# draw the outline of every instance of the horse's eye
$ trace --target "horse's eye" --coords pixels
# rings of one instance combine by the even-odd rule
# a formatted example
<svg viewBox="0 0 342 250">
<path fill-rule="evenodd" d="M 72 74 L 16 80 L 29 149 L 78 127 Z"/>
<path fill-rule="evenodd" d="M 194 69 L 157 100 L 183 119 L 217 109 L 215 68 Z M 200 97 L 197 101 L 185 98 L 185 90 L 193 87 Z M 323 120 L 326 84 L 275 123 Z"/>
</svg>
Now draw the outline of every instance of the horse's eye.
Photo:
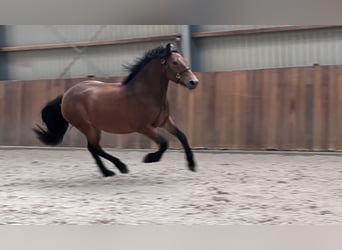
<svg viewBox="0 0 342 250">
<path fill-rule="evenodd" d="M 172 65 L 178 65 L 178 62 L 176 61 L 171 62 L 174 64 Z"/>
</svg>

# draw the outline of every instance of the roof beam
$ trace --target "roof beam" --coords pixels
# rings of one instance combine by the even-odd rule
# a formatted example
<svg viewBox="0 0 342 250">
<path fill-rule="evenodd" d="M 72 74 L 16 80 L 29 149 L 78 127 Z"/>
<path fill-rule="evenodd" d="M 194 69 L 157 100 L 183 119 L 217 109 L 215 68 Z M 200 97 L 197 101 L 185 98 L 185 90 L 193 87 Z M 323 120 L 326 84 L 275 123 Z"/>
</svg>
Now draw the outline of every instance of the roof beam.
<svg viewBox="0 0 342 250">
<path fill-rule="evenodd" d="M 342 25 L 308 25 L 298 26 L 291 25 L 287 26 L 275 27 L 263 28 L 241 29 L 242 30 L 220 31 L 219 31 L 196 32 L 192 33 L 192 38 L 205 38 L 214 37 L 233 36 L 242 35 L 259 34 L 270 33 L 281 32 L 296 31 L 315 30 L 333 28 L 341 28 L 342 26 Z"/>
</svg>

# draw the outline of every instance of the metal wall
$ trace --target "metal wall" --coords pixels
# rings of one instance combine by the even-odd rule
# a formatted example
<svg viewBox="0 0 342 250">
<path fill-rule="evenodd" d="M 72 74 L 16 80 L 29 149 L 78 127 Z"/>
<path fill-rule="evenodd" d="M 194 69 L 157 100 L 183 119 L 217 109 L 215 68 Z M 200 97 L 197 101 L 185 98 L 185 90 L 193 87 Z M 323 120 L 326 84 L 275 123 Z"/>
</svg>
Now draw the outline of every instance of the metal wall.
<svg viewBox="0 0 342 250">
<path fill-rule="evenodd" d="M 88 47 L 85 51 L 80 54 L 72 48 L 64 49 L 56 49 L 12 52 L 8 52 L 8 71 L 9 79 L 16 80 L 51 79 L 83 77 L 90 75 L 102 77 L 126 75 L 121 64 L 128 63 L 132 63 L 136 57 L 141 55 L 147 50 L 160 45 L 163 42 L 147 42 L 145 43 L 121 45 Z M 6 35 L 7 46 L 16 46 L 46 44 L 57 44 L 84 41 L 101 41 L 149 36 L 166 35 L 179 33 L 178 26 L 172 25 L 112 25 L 98 26 L 94 25 L 50 26 L 36 25 L 38 26 L 7 26 Z"/>
<path fill-rule="evenodd" d="M 226 71 L 254 69 L 288 67 L 309 66 L 314 64 L 329 65 L 342 65 L 342 28 L 336 28 L 329 29 L 241 35 L 221 37 L 197 38 L 192 39 L 193 48 L 191 52 L 194 70 L 205 72 Z M 18 80 L 51 79 L 83 77 L 90 75 L 102 77 L 127 75 L 122 69 L 122 64 L 131 62 L 145 51 L 161 44 L 161 42 L 150 42 L 146 43 L 110 46 L 88 47 L 81 57 L 74 49 L 55 49 L 35 51 L 7 52 L 7 79 Z M 106 40 L 181 33 L 181 26 L 177 25 L 110 25 L 106 26 L 92 25 L 73 25 L 51 26 L 41 25 L 31 26 L 19 25 L 6 27 L 6 46 L 19 46 L 41 44 L 48 44 L 98 40 Z M 275 27 L 268 25 L 202 25 L 191 27 L 193 32 L 210 31 L 224 31 L 256 28 Z M 178 42 L 177 46 L 181 47 L 182 43 Z"/>
<path fill-rule="evenodd" d="M 15 52 L 10 52 L 8 59 L 9 64 L 8 66 L 10 79 L 17 80 L 52 79 L 69 78 L 85 77 L 89 75 L 93 75 L 98 77 L 119 76 L 128 74 L 123 69 L 122 64 L 134 62 L 135 58 L 142 55 L 147 50 L 160 45 L 159 41 L 152 43 L 135 44 L 94 47 L 90 47 L 83 53 L 81 57 L 77 59 L 78 56 L 73 49 L 61 49 L 37 51 Z M 77 60 L 73 63 L 76 58 Z"/>
<path fill-rule="evenodd" d="M 31 45 L 35 44 L 58 43 L 68 42 L 89 41 L 93 39 L 98 40 L 107 40 L 116 39 L 133 38 L 145 36 L 165 35 L 179 32 L 179 27 L 175 25 L 15 25 L 11 26 L 7 26 L 6 34 L 7 44 L 8 46 Z"/>
<path fill-rule="evenodd" d="M 332 28 L 333 29 L 282 32 L 274 33 L 242 35 L 221 37 L 203 38 L 198 38 L 195 42 L 198 53 L 197 58 L 199 71 L 211 72 L 214 71 L 240 70 L 270 68 L 308 66 L 315 64 L 328 65 L 337 65 L 342 64 L 342 28 Z M 220 26 L 211 27 L 210 31 L 219 30 Z"/>
<path fill-rule="evenodd" d="M 7 57 L 7 53 L 1 52 L 0 53 L 0 80 L 3 79 L 8 79 L 8 70 L 7 65 L 8 67 Z M 0 47 L 2 47 L 6 45 L 6 32 L 5 27 L 4 25 L 0 25 Z"/>
</svg>

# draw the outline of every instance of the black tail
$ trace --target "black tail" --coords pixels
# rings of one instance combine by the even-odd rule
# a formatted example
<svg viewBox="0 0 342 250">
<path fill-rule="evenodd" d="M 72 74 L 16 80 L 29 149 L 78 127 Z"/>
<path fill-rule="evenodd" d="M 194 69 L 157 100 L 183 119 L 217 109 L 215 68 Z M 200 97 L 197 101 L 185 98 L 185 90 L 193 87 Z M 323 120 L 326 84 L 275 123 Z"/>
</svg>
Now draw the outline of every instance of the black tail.
<svg viewBox="0 0 342 250">
<path fill-rule="evenodd" d="M 61 102 L 63 97 L 64 96 L 60 95 L 50 102 L 42 109 L 41 114 L 42 119 L 48 129 L 44 129 L 38 125 L 33 130 L 37 135 L 39 140 L 48 145 L 56 145 L 61 142 L 66 131 L 68 127 L 68 123 L 63 117 L 61 111 Z"/>
</svg>

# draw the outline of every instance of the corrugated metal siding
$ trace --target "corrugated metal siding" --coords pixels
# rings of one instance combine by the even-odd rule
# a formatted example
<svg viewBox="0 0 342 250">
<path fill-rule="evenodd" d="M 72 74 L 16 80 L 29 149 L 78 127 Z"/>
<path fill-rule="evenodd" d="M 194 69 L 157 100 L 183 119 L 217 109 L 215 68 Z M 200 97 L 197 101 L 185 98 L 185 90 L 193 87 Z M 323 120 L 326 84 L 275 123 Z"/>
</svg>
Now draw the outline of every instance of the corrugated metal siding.
<svg viewBox="0 0 342 250">
<path fill-rule="evenodd" d="M 219 71 L 253 69 L 285 67 L 304 66 L 315 64 L 328 65 L 342 64 L 342 29 L 335 28 L 333 29 L 289 32 L 245 35 L 222 37 L 201 38 L 195 39 L 196 57 L 197 71 Z M 9 78 L 19 80 L 48 79 L 82 77 L 89 75 L 101 76 L 126 75 L 122 70 L 122 64 L 132 62 L 138 56 L 143 54 L 147 50 L 160 45 L 158 42 L 150 43 L 97 47 L 89 47 L 81 58 L 77 60 L 66 74 L 61 75 L 69 64 L 79 55 L 72 49 L 66 49 L 18 52 L 8 52 L 8 60 Z M 180 26 L 174 25 L 110 25 L 106 26 L 92 25 L 77 25 L 47 26 L 41 25 L 31 26 L 19 25 L 17 26 L 8 26 L 6 30 L 7 46 L 14 46 L 38 44 L 89 41 L 98 32 L 97 40 L 103 40 L 139 37 L 153 35 L 166 35 L 180 32 Z M 248 29 L 254 28 L 271 27 L 270 25 L 205 25 L 201 26 L 193 26 L 195 31 L 214 31 Z"/>
<path fill-rule="evenodd" d="M 231 70 L 254 69 L 301 66 L 306 66 L 315 64 L 330 65 L 342 64 L 342 29 L 338 28 L 321 30 L 287 32 L 249 35 L 196 39 L 198 57 L 201 71 L 222 71 Z"/>
<path fill-rule="evenodd" d="M 119 76 L 128 74 L 123 69 L 122 64 L 133 63 L 136 58 L 143 55 L 144 52 L 160 45 L 159 41 L 150 43 L 134 44 L 110 46 L 92 47 L 87 48 L 86 52 L 66 71 L 66 74 L 62 75 L 69 64 L 78 56 L 72 49 L 63 49 L 43 51 L 11 52 L 8 57 L 9 63 L 8 67 L 9 71 L 9 78 L 15 80 L 51 79 L 85 77 L 88 75 L 94 75 L 98 77 Z"/>
<path fill-rule="evenodd" d="M 48 79 L 64 78 L 85 77 L 88 75 L 94 75 L 100 77 L 104 77 L 116 75 L 125 75 L 126 73 L 122 71 L 122 63 L 132 63 L 136 57 L 141 55 L 146 51 L 160 45 L 160 41 L 148 43 L 94 47 L 88 47 L 79 59 L 67 71 L 66 69 L 79 55 L 72 49 L 65 49 L 34 51 L 12 52 L 8 53 L 8 70 L 10 79 L 19 80 Z M 65 25 L 47 26 L 41 25 L 31 26 L 19 25 L 17 26 L 8 26 L 6 34 L 7 46 L 12 46 L 59 43 L 98 40 L 108 40 L 172 34 L 179 32 L 179 26 L 173 25 L 107 25 L 103 26 L 97 25 Z M 95 39 L 94 34 L 98 34 Z M 66 74 L 62 73 L 66 70 Z"/>
<path fill-rule="evenodd" d="M 91 40 L 96 33 L 99 32 L 95 40 L 107 40 L 116 39 L 133 38 L 145 36 L 164 35 L 175 33 L 179 33 L 179 26 L 175 25 L 101 25 L 53 25 L 55 26 L 47 25 L 15 25 L 13 26 L 7 26 L 6 34 L 7 46 L 33 45 L 37 44 L 56 43 L 70 42 L 87 41 Z"/>
</svg>

